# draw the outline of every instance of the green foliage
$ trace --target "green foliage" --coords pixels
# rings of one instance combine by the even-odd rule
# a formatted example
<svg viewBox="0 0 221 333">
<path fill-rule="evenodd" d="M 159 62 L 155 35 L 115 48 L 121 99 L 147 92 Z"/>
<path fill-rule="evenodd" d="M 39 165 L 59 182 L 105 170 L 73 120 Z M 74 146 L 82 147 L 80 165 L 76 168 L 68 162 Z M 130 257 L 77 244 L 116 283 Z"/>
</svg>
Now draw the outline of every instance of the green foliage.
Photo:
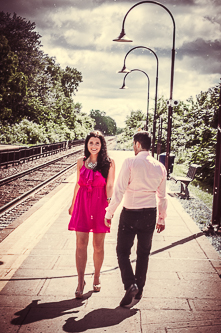
<svg viewBox="0 0 221 333">
<path fill-rule="evenodd" d="M 7 40 L 4 36 L 0 34 L 0 88 L 0 110 L 1 108 L 0 118 L 3 122 L 10 121 L 13 117 L 16 122 L 18 119 L 18 110 L 19 106 L 23 99 L 26 94 L 27 84 L 27 77 L 21 72 L 19 72 L 18 67 L 19 62 L 17 55 L 12 52 L 8 44 Z"/>
<path fill-rule="evenodd" d="M 189 99 L 190 107 L 186 111 L 184 115 L 184 130 L 187 136 L 185 148 L 188 149 L 190 156 L 190 162 L 198 164 L 201 166 L 200 172 L 200 178 L 209 185 L 213 184 L 215 164 L 216 153 L 217 131 L 218 118 L 219 102 L 219 86 L 214 86 L 216 87 L 211 88 L 206 92 L 201 92 L 197 97 L 195 103 L 192 98 Z"/>
<path fill-rule="evenodd" d="M 196 96 L 195 102 L 192 97 L 185 102 L 181 102 L 173 108 L 172 123 L 171 146 L 171 152 L 175 153 L 175 163 L 183 163 L 188 169 L 188 164 L 195 163 L 201 166 L 200 173 L 197 174 L 197 178 L 202 181 L 209 189 L 213 185 L 216 153 L 217 129 L 219 105 L 219 96 L 220 90 L 219 86 L 211 87 L 207 92 L 202 92 Z M 117 149 L 132 149 L 132 138 L 137 129 L 142 126 L 142 123 L 145 119 L 145 115 L 140 110 L 136 111 L 131 111 L 131 115 L 126 118 L 126 126 L 123 133 L 118 136 L 117 143 Z M 158 99 L 156 119 L 157 120 L 156 141 L 161 137 L 161 152 L 166 152 L 168 120 L 168 109 L 166 101 L 163 96 Z M 152 128 L 153 120 L 150 113 L 149 126 L 149 132 Z M 160 119 L 162 119 L 162 134 L 159 130 Z"/>
<path fill-rule="evenodd" d="M 30 144 L 49 143 L 58 142 L 66 140 L 71 140 L 84 138 L 87 134 L 93 127 L 93 121 L 91 121 L 90 117 L 85 115 L 77 115 L 76 121 L 74 130 L 70 129 L 65 123 L 59 124 L 49 121 L 46 126 L 35 123 L 26 119 L 23 120 L 17 124 L 1 126 L 0 142 L 5 143 L 15 143 Z"/>
<path fill-rule="evenodd" d="M 82 79 L 81 73 L 77 69 L 67 66 L 64 70 L 56 62 L 54 57 L 50 57 L 41 50 L 41 45 L 40 36 L 35 30 L 36 25 L 15 14 L 12 16 L 8 13 L 0 12 L 0 106 L 1 110 L 0 117 L 0 124 L 2 125 L 1 136 L 1 142 L 21 142 L 25 143 L 52 142 L 68 139 L 83 138 L 94 126 L 94 122 L 90 117 L 85 114 L 81 113 L 81 105 L 78 103 L 74 103 L 73 98 Z M 16 132 L 21 131 L 20 136 Z M 45 137 L 42 136 L 44 132 Z"/>
<path fill-rule="evenodd" d="M 2 133 L 0 137 L 2 143 L 6 143 L 17 142 L 24 144 L 31 143 L 35 144 L 43 142 L 48 143 L 45 139 L 45 130 L 42 126 L 29 121 L 25 119 L 20 122 L 20 123 L 12 125 L 12 126 L 7 125 L 2 128 Z"/>
<path fill-rule="evenodd" d="M 188 99 L 186 103 L 180 102 L 173 110 L 172 126 L 171 145 L 171 151 L 175 153 L 175 163 L 182 163 L 186 161 L 189 163 L 195 163 L 201 166 L 199 178 L 209 185 L 213 184 L 215 161 L 215 152 L 219 99 L 219 86 L 211 88 L 206 92 L 202 92 L 196 96 L 196 102 L 192 98 Z M 158 101 L 158 108 L 157 119 L 161 116 L 163 120 L 162 141 L 161 152 L 166 151 L 167 130 L 168 118 L 167 120 L 168 114 L 166 102 L 162 96 Z"/>
<path fill-rule="evenodd" d="M 98 110 L 93 110 L 93 108 L 90 112 L 90 117 L 95 120 L 95 125 L 94 129 L 96 130 L 100 130 L 104 135 L 115 135 L 117 130 L 117 128 L 115 120 L 108 116 L 106 116 L 106 113 L 102 111 Z"/>
<path fill-rule="evenodd" d="M 133 136 L 137 131 L 139 128 L 143 129 L 145 124 L 146 118 L 145 114 L 140 110 L 134 111 L 132 109 L 130 116 L 126 116 L 126 122 L 125 120 L 126 126 L 123 133 L 119 134 L 117 137 L 117 144 L 116 149 L 121 150 L 133 150 Z"/>
<path fill-rule="evenodd" d="M 120 134 L 124 132 L 124 128 L 119 128 L 117 127 L 116 135 Z"/>
</svg>

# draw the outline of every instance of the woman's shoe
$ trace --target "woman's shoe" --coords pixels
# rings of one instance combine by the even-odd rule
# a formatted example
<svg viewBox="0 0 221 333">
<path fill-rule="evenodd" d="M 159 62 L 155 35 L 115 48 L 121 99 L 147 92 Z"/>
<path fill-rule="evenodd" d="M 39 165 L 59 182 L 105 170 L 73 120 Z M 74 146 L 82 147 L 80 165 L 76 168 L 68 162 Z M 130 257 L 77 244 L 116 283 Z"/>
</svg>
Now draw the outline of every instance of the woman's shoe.
<svg viewBox="0 0 221 333">
<path fill-rule="evenodd" d="M 101 284 L 100 283 L 96 285 L 94 283 L 93 288 L 94 292 L 100 292 L 101 288 Z"/>
<path fill-rule="evenodd" d="M 80 292 L 77 288 L 75 292 L 75 296 L 77 299 L 81 299 L 83 296 L 83 290 L 81 291 Z M 84 282 L 83 288 L 84 290 L 84 287 L 86 284 L 85 280 Z"/>
</svg>

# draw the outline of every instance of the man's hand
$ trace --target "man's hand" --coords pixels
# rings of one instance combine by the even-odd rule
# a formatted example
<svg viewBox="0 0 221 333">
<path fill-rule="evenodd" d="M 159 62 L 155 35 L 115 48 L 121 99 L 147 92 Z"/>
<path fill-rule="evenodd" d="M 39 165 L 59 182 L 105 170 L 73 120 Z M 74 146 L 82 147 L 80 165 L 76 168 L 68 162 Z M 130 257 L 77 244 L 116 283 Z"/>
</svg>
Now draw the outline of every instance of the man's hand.
<svg viewBox="0 0 221 333">
<path fill-rule="evenodd" d="M 162 232 L 165 228 L 165 224 L 161 224 L 157 223 L 156 225 L 157 233 L 158 233 Z"/>
<path fill-rule="evenodd" d="M 105 225 L 109 228 L 111 227 L 111 219 L 106 219 L 105 217 L 104 221 Z"/>
</svg>

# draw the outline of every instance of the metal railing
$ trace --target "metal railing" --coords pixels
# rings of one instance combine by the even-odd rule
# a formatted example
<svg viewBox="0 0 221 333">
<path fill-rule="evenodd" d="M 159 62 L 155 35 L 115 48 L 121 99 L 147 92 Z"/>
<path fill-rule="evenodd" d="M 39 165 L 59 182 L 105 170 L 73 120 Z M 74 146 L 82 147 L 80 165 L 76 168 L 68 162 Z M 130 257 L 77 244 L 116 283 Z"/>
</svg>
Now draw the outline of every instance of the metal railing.
<svg viewBox="0 0 221 333">
<path fill-rule="evenodd" d="M 10 165 L 13 165 L 23 163 L 26 161 L 32 160 L 38 158 L 43 157 L 61 152 L 61 151 L 69 149 L 75 146 L 78 146 L 84 143 L 84 140 L 71 140 L 69 141 L 64 141 L 56 143 L 47 144 L 34 146 L 30 147 L 24 147 L 9 149 L 5 149 L 0 151 L 0 167 L 5 166 L 6 168 Z"/>
</svg>

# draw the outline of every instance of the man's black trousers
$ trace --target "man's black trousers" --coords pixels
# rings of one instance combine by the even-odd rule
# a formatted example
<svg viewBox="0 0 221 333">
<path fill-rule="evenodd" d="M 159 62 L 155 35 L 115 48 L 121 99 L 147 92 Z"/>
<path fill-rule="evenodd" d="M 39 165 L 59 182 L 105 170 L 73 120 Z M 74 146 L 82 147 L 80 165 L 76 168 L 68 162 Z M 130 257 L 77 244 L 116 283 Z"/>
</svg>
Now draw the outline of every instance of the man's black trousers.
<svg viewBox="0 0 221 333">
<path fill-rule="evenodd" d="M 120 217 L 118 232 L 117 245 L 117 254 L 119 266 L 121 271 L 121 275 L 125 290 L 127 290 L 132 284 L 136 283 L 141 293 L 145 284 L 148 265 L 149 256 L 151 248 L 152 242 L 153 233 L 155 228 L 156 222 L 156 208 L 147 208 L 135 210 L 123 208 Z M 137 234 L 137 257 L 135 275 L 133 271 L 130 260 L 131 249 L 134 243 L 134 239 Z"/>
</svg>

